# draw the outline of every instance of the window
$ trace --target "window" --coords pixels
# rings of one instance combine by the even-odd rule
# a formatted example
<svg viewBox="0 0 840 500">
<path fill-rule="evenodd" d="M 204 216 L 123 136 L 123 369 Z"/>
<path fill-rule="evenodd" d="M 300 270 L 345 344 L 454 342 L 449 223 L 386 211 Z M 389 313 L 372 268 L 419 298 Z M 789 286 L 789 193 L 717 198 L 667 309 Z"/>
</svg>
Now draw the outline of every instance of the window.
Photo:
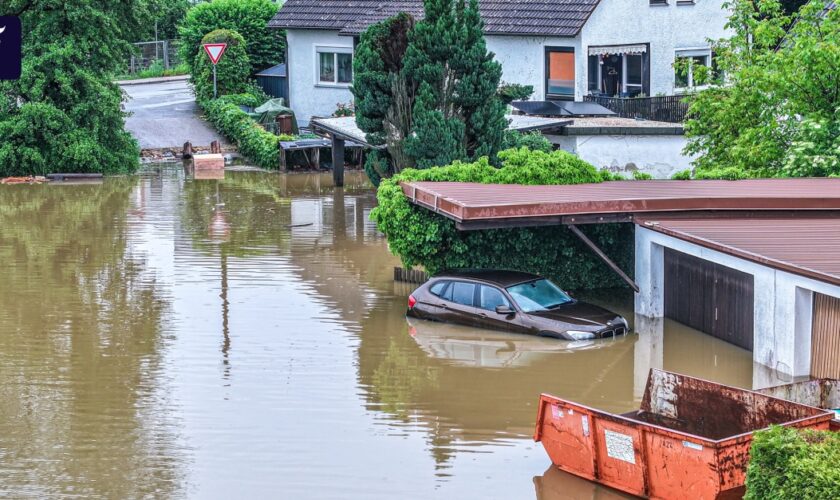
<svg viewBox="0 0 840 500">
<path fill-rule="evenodd" d="M 458 304 L 470 306 L 474 305 L 475 284 L 460 282 L 452 282 L 450 286 L 447 289 L 445 293 L 444 299 Z"/>
<path fill-rule="evenodd" d="M 353 57 L 351 48 L 317 48 L 317 55 L 318 71 L 317 80 L 319 84 L 348 85 L 353 81 L 352 66 Z"/>
<path fill-rule="evenodd" d="M 502 292 L 498 289 L 494 287 L 485 285 L 480 285 L 480 295 L 479 308 L 490 311 L 495 311 L 497 306 L 506 306 L 510 307 L 510 304 Z"/>
<path fill-rule="evenodd" d="M 440 297 L 444 291 L 449 282 L 445 281 L 439 281 L 431 286 L 429 291 L 434 295 Z"/>
<path fill-rule="evenodd" d="M 574 48 L 568 47 L 546 47 L 546 97 L 551 98 L 573 100 L 575 93 L 575 59 Z"/>
<path fill-rule="evenodd" d="M 710 49 L 701 49 L 697 50 L 681 50 L 676 52 L 674 67 L 675 69 L 675 88 L 682 89 L 692 88 L 708 84 L 713 78 L 713 69 L 712 54 Z"/>
<path fill-rule="evenodd" d="M 569 296 L 553 283 L 545 279 L 535 281 L 526 283 L 507 288 L 508 292 L 514 300 L 519 306 L 521 310 L 527 313 L 531 312 L 549 310 L 573 301 Z"/>
</svg>

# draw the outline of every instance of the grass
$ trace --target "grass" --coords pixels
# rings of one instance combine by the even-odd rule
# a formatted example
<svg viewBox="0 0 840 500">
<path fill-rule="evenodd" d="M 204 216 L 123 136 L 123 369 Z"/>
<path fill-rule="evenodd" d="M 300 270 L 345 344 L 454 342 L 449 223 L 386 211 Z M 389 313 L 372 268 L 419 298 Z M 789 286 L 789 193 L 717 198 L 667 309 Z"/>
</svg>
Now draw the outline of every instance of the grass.
<svg viewBox="0 0 840 500">
<path fill-rule="evenodd" d="M 121 81 L 128 80 L 134 80 L 150 78 L 155 78 L 173 76 L 186 75 L 190 73 L 190 70 L 188 65 L 184 63 L 168 70 L 164 70 L 162 62 L 156 61 L 146 69 L 137 72 L 132 74 L 124 74 L 118 75 L 114 78 Z"/>
</svg>

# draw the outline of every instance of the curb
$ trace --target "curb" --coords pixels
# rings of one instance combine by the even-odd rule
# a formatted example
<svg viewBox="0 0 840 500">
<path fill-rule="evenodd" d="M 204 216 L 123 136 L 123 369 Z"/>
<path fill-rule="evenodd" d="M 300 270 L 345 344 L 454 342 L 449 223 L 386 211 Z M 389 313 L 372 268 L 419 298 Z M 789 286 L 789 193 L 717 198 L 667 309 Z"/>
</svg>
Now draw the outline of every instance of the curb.
<svg viewBox="0 0 840 500">
<path fill-rule="evenodd" d="M 124 86 L 150 84 L 172 82 L 182 81 L 186 81 L 190 79 L 190 75 L 177 75 L 179 76 L 162 77 L 142 79 L 130 80 L 114 81 L 117 85 Z"/>
</svg>

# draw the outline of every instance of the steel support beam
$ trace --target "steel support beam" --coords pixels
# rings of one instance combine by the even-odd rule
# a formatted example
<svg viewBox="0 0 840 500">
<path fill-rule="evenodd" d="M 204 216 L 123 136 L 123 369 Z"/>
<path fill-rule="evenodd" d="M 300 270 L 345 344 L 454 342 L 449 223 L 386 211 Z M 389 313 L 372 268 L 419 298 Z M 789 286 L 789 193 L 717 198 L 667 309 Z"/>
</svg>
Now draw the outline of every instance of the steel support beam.
<svg viewBox="0 0 840 500">
<path fill-rule="evenodd" d="M 573 224 L 570 224 L 566 226 L 596 254 L 637 293 L 641 290 L 636 283 L 618 266 L 593 242 Z"/>
</svg>

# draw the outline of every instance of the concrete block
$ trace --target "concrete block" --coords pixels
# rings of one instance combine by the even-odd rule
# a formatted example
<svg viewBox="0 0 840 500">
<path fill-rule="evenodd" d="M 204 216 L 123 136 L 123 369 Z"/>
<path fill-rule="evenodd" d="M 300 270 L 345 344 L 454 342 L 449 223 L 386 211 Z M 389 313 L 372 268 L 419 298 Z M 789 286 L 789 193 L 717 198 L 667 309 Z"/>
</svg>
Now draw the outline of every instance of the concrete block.
<svg viewBox="0 0 840 500">
<path fill-rule="evenodd" d="M 221 170 L 223 171 L 225 167 L 224 157 L 220 154 L 196 154 L 193 158 L 193 167 L 196 172 L 203 171 Z"/>
</svg>

